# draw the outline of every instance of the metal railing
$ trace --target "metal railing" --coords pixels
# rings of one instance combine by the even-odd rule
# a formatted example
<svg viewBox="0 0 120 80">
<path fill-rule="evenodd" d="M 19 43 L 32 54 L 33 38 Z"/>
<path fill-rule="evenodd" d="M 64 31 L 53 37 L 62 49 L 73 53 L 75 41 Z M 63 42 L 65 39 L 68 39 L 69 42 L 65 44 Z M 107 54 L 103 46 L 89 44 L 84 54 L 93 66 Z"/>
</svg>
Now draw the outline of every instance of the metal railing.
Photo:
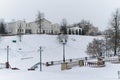
<svg viewBox="0 0 120 80">
<path fill-rule="evenodd" d="M 96 59 L 98 58 L 86 57 L 82 57 L 84 58 L 79 58 L 67 59 L 64 61 L 67 62 L 68 63 L 77 61 L 82 60 L 86 60 L 84 61 L 89 60 Z M 54 61 L 46 62 L 45 65 L 47 66 L 58 65 L 62 63 L 63 63 L 65 62 L 62 60 L 57 60 L 59 61 Z"/>
</svg>

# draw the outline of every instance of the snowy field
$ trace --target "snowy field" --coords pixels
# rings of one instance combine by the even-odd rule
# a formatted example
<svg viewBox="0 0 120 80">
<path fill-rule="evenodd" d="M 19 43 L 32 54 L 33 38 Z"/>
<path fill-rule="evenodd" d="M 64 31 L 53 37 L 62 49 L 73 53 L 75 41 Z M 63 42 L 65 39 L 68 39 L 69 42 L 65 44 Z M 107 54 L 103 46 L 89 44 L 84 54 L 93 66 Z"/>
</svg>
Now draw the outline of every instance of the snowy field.
<svg viewBox="0 0 120 80">
<path fill-rule="evenodd" d="M 36 71 L 27 71 L 28 68 L 39 62 L 39 48 L 41 45 L 43 49 L 42 54 L 42 62 L 52 61 L 61 60 L 62 60 L 63 52 L 62 50 L 63 46 L 60 44 L 59 43 L 57 39 L 57 36 L 47 35 L 24 35 L 26 36 L 22 36 L 22 42 L 19 42 L 19 40 L 18 36 L 5 37 L 1 37 L 0 40 L 0 63 L 5 63 L 6 61 L 7 49 L 6 49 L 9 44 L 9 59 L 11 67 L 16 67 L 20 69 L 16 71 L 3 69 L 0 70 L 0 80 L 118 80 L 118 72 L 120 69 L 120 64 L 116 64 L 106 63 L 106 67 L 99 68 L 83 67 L 75 67 L 69 70 L 63 71 L 61 71 L 61 65 L 46 67 L 47 66 L 42 66 L 42 72 L 39 71 L 39 68 L 36 69 Z M 66 59 L 87 57 L 86 56 L 88 55 L 84 52 L 86 51 L 87 44 L 93 40 L 93 38 L 98 38 L 100 37 L 82 36 L 78 36 L 72 35 L 74 36 L 70 36 L 69 35 L 68 42 L 65 47 Z M 13 42 L 13 40 L 16 40 L 16 43 Z"/>
</svg>

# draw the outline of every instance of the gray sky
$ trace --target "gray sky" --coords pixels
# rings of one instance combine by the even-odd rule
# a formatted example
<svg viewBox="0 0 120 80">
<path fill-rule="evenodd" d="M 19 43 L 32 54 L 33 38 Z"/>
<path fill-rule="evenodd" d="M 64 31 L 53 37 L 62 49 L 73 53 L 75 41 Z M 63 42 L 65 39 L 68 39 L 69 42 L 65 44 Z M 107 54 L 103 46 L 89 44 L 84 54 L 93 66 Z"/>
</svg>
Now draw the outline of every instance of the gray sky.
<svg viewBox="0 0 120 80">
<path fill-rule="evenodd" d="M 18 20 L 22 20 L 24 19 L 29 22 L 30 21 L 34 21 L 36 17 L 37 12 L 38 10 L 44 13 L 46 18 L 52 22 L 53 23 L 60 23 L 63 18 L 66 18 L 69 24 L 71 24 L 75 22 L 79 22 L 83 19 L 88 20 L 96 26 L 99 27 L 100 30 L 104 29 L 109 26 L 109 22 L 112 14 L 112 12 L 114 12 L 116 8 L 120 8 L 120 0 L 0 0 L 0 18 L 4 18 L 6 22 L 8 22 L 12 21 L 12 19 Z"/>
</svg>

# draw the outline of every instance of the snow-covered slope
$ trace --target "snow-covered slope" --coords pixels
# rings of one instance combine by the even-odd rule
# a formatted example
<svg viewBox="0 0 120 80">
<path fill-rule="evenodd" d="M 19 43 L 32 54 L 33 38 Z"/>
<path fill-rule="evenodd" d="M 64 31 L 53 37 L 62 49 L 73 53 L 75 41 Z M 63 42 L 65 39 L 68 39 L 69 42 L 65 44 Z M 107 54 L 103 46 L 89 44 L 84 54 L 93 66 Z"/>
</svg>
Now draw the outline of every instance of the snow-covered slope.
<svg viewBox="0 0 120 80">
<path fill-rule="evenodd" d="M 41 46 L 43 51 L 42 52 L 42 62 L 52 61 L 61 60 L 63 59 L 63 47 L 59 42 L 57 38 L 59 36 L 53 35 L 24 35 L 23 37 L 22 35 L 22 39 L 21 43 L 18 36 L 2 37 L 0 43 L 0 52 L 1 50 L 0 57 L 0 62 L 6 62 L 7 46 L 9 46 L 9 52 L 10 58 L 9 56 L 11 66 L 17 67 L 21 69 L 27 69 L 38 62 L 39 62 L 39 52 L 40 54 L 39 47 Z M 86 52 L 85 54 L 87 44 L 91 41 L 92 41 L 94 37 L 86 36 L 78 36 L 72 35 L 68 37 L 68 41 L 65 47 L 65 51 L 66 59 L 77 58 L 79 58 L 87 56 Z M 12 41 L 15 40 L 16 40 L 16 43 Z M 28 58 L 30 59 L 25 59 Z"/>
<path fill-rule="evenodd" d="M 2 37 L 0 43 L 0 62 L 4 63 L 5 61 L 6 63 L 6 55 L 7 51 L 6 48 L 8 44 L 10 48 L 9 52 L 10 56 L 9 55 L 10 63 L 11 67 L 16 67 L 20 69 L 21 70 L 16 71 L 1 69 L 0 74 L 0 80 L 9 80 L 7 79 L 14 80 L 81 80 L 119 80 L 118 77 L 118 71 L 120 71 L 119 67 L 120 65 L 120 64 L 116 64 L 106 63 L 106 66 L 101 68 L 92 68 L 87 66 L 85 67 L 75 67 L 69 70 L 63 71 L 61 71 L 61 65 L 51 66 L 50 67 L 42 66 L 42 72 L 39 72 L 39 66 L 38 69 L 35 71 L 27 71 L 28 68 L 39 62 L 39 48 L 41 45 L 43 49 L 42 54 L 42 62 L 61 60 L 62 60 L 63 52 L 63 46 L 58 42 L 57 37 L 56 35 L 26 35 L 22 36 L 22 42 L 19 42 L 19 38 L 16 36 L 6 37 Z M 71 35 L 69 38 L 68 42 L 65 47 L 66 57 L 66 59 L 75 58 L 79 58 L 87 56 L 87 54 L 85 53 L 87 45 L 87 44 L 93 40 L 93 38 L 100 38 L 98 37 L 84 36 L 80 36 Z M 16 43 L 11 42 L 16 39 Z"/>
</svg>

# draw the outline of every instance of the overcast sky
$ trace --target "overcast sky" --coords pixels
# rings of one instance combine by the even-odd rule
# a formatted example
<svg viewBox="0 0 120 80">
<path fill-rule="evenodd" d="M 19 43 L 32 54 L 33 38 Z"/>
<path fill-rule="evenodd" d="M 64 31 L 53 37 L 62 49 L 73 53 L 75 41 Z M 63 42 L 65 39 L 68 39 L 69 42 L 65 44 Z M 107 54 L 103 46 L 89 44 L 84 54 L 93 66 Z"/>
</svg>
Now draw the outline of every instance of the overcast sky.
<svg viewBox="0 0 120 80">
<path fill-rule="evenodd" d="M 107 28 L 109 26 L 109 22 L 112 14 L 115 10 L 116 8 L 120 8 L 120 0 L 0 0 L 0 18 L 4 18 L 6 22 L 8 22 L 12 21 L 12 19 L 18 20 L 22 20 L 24 19 L 29 22 L 30 21 L 34 21 L 36 17 L 37 12 L 38 10 L 44 13 L 45 14 L 45 18 L 52 22 L 53 23 L 60 23 L 63 18 L 66 18 L 68 23 L 71 24 L 76 22 L 80 22 L 82 19 L 87 20 L 88 20 L 93 24 L 98 27 L 99 27 L 100 30 Z"/>
</svg>

